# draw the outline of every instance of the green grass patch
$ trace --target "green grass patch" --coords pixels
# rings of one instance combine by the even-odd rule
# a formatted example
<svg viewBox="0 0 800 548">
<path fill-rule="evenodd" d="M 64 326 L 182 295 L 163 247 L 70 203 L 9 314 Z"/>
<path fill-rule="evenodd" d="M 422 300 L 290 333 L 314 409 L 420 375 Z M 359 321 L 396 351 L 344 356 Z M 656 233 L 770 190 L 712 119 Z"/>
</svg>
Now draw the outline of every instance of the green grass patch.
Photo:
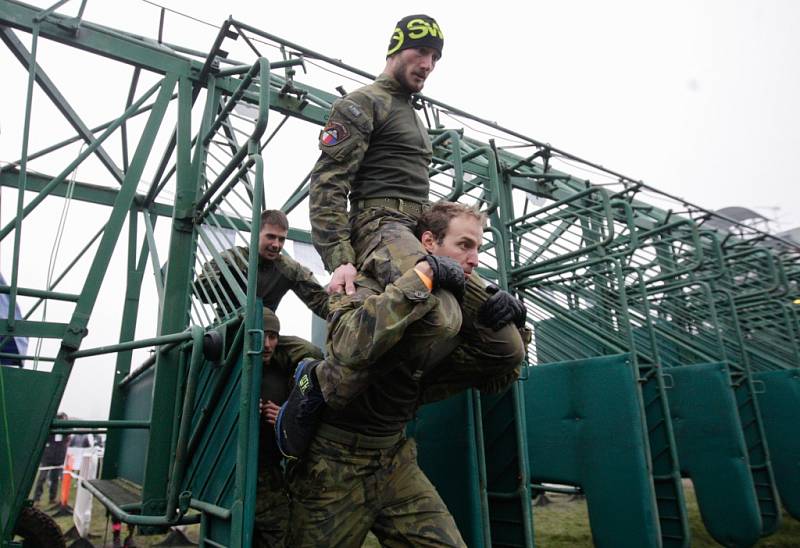
<svg viewBox="0 0 800 548">
<path fill-rule="evenodd" d="M 588 516 L 586 501 L 561 494 L 548 494 L 551 504 L 533 507 L 536 546 L 543 548 L 589 548 L 593 546 Z M 781 527 L 777 533 L 761 540 L 755 546 L 759 548 L 800 548 L 800 522 L 784 513 Z M 686 482 L 685 491 L 692 538 L 691 547 L 696 548 L 719 547 L 706 531 L 702 524 L 696 499 L 690 482 Z M 112 536 L 110 520 L 107 519 L 105 508 L 95 499 L 93 503 L 92 521 L 90 541 L 97 546 L 102 546 L 104 541 L 110 546 Z M 162 541 L 166 535 L 144 536 L 135 534 L 137 546 L 150 547 Z M 55 518 L 64 533 L 68 532 L 73 526 L 72 516 L 63 516 Z M 199 535 L 199 524 L 187 528 L 185 532 L 190 539 L 197 542 Z M 369 534 L 363 546 L 365 548 L 376 548 L 380 546 L 376 538 Z M 46 504 L 38 507 L 51 514 L 56 510 Z M 70 498 L 70 505 L 74 504 L 75 491 L 74 482 Z M 127 526 L 123 525 L 122 537 L 127 534 Z"/>
<path fill-rule="evenodd" d="M 574 500 L 567 495 L 555 494 L 548 494 L 551 504 L 534 507 L 534 526 L 536 546 L 544 548 L 588 548 L 593 546 L 589 524 L 587 507 L 585 499 Z M 707 532 L 703 526 L 694 492 L 690 482 L 685 482 L 685 494 L 693 548 L 708 548 L 720 546 Z M 794 519 L 784 512 L 781 527 L 776 533 L 759 541 L 755 546 L 759 548 L 800 548 L 800 522 Z"/>
</svg>

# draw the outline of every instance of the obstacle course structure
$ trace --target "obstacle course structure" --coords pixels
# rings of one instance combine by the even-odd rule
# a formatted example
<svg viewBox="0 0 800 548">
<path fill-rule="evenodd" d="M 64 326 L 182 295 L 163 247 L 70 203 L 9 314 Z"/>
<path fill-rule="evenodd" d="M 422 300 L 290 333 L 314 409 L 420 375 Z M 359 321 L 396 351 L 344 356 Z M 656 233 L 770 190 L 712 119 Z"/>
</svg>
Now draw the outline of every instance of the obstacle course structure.
<svg viewBox="0 0 800 548">
<path fill-rule="evenodd" d="M 9 356 L 48 365 L 31 369 L 0 367 L 0 544 L 11 547 L 48 432 L 100 431 L 109 433 L 102 478 L 84 484 L 116 517 L 149 533 L 177 524 L 199 523 L 202 540 L 210 546 L 249 546 L 254 508 L 262 306 L 255 300 L 258 214 L 280 198 L 294 225 L 302 227 L 316 135 L 342 85 L 369 81 L 374 76 L 234 19 L 225 20 L 207 51 L 200 52 L 83 21 L 85 2 L 68 14 L 63 1 L 47 11 L 14 1 L 0 0 L 0 39 L 26 75 L 18 161 L 0 167 L 0 183 L 17 206 L 0 230 L 10 260 L 9 309 L 22 302 L 26 318 L 2 318 L 2 334 L 45 341 L 37 356 Z M 525 300 L 534 337 L 520 381 L 502 395 L 465 394 L 423 408 L 409 431 L 419 442 L 420 462 L 445 498 L 469 546 L 534 546 L 531 496 L 554 483 L 576 487 L 586 494 L 594 539 L 598 546 L 691 546 L 681 477 L 693 479 L 705 526 L 722 545 L 747 546 L 778 529 L 782 505 L 794 519 L 800 518 L 796 465 L 800 458 L 800 436 L 794 435 L 800 408 L 800 323 L 796 301 L 800 296 L 800 248 L 734 221 L 725 233 L 710 226 L 715 214 L 602 167 L 428 97 L 417 101 L 432 138 L 431 197 L 476 204 L 490 214 L 480 273 Z M 117 101 L 115 115 L 93 126 L 70 100 L 69 86 L 46 61 L 48 48 L 56 46 L 103 63 L 130 83 L 113 90 L 105 78 L 104 94 Z M 111 370 L 109 420 L 61 421 L 54 418 L 69 378 L 98 355 Z M 25 238 L 50 233 L 73 245 L 75 254 L 63 272 L 42 279 L 22 266 L 40 262 L 44 252 Z M 119 310 L 119 333 L 88 346 L 89 328 L 103 322 L 109 286 Z M 51 203 L 90 207 L 78 227 L 57 228 Z M 238 246 L 237 257 L 209 284 L 195 283 L 205 264 Z M 569 174 L 575 163 L 594 172 L 602 185 Z M 308 243 L 308 231 L 292 228 L 290 238 Z M 35 130 L 43 118 L 53 125 L 45 136 Z M 149 347 L 154 353 L 134 364 L 134 354 Z M 44 303 L 51 303 L 46 319 L 33 319 Z M 117 256 L 123 260 L 123 277 L 113 270 Z"/>
</svg>

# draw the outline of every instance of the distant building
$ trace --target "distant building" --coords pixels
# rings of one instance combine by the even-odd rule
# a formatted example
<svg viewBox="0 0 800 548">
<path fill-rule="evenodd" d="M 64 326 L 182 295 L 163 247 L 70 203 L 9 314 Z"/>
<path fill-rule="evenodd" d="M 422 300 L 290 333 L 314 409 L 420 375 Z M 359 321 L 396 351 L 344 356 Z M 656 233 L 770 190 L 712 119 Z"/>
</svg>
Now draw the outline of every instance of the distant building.
<svg viewBox="0 0 800 548">
<path fill-rule="evenodd" d="M 783 232 L 776 234 L 777 237 L 787 240 L 796 244 L 800 245 L 800 226 L 793 228 Z"/>
<path fill-rule="evenodd" d="M 769 224 L 770 220 L 762 215 L 750 209 L 743 207 L 733 206 L 720 209 L 714 212 L 717 216 L 712 217 L 706 220 L 704 224 L 720 230 L 728 231 L 735 223 L 739 223 L 768 232 L 770 231 Z"/>
</svg>

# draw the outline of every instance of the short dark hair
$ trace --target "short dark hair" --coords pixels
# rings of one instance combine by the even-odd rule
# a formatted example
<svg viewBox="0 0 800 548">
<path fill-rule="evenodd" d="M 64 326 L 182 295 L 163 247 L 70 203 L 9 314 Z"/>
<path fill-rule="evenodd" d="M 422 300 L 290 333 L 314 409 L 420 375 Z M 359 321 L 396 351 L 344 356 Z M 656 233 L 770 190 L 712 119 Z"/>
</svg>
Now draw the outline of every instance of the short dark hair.
<svg viewBox="0 0 800 548">
<path fill-rule="evenodd" d="M 267 223 L 288 231 L 289 227 L 288 219 L 285 213 L 280 210 L 266 210 L 262 212 L 260 220 L 260 228 L 262 229 Z"/>
<path fill-rule="evenodd" d="M 417 237 L 420 238 L 424 232 L 429 231 L 433 234 L 437 244 L 441 244 L 447 232 L 451 219 L 464 215 L 472 217 L 479 221 L 484 228 L 486 224 L 487 215 L 474 206 L 469 206 L 458 202 L 440 201 L 434 203 L 429 209 L 423 212 L 418 221 L 416 232 Z"/>
</svg>

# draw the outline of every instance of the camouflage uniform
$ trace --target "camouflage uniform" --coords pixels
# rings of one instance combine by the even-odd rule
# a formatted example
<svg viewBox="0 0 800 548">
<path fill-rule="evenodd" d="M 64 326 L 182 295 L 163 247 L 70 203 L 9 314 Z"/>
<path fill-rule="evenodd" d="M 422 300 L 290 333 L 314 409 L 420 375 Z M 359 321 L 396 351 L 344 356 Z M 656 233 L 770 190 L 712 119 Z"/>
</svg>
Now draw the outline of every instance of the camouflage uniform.
<svg viewBox="0 0 800 548">
<path fill-rule="evenodd" d="M 417 466 L 415 445 L 401 434 L 422 400 L 446 397 L 453 389 L 482 384 L 504 387 L 515 379 L 524 348 L 515 330 L 501 330 L 502 336 L 511 337 L 510 344 L 497 346 L 512 350 L 503 363 L 502 380 L 483 361 L 494 349 L 455 353 L 463 314 L 453 295 L 446 291 L 430 292 L 411 269 L 426 252 L 413 232 L 429 194 L 428 166 L 433 155 L 427 133 L 413 109 L 408 91 L 384 74 L 373 83 L 336 102 L 320 138 L 321 155 L 311 174 L 310 213 L 313 242 L 329 272 L 349 262 L 359 270 L 356 295 L 334 297 L 328 319 L 328 360 L 315 369 L 327 403 L 321 425 L 307 455 L 295 465 L 291 477 L 292 508 L 290 546 L 360 546 L 367 531 L 372 530 L 384 546 L 465 546 L 452 518 L 435 489 Z M 477 309 L 486 296 L 477 277 L 470 280 L 472 305 L 465 308 L 466 328 L 464 340 L 472 336 Z M 464 360 L 441 373 L 433 367 L 449 355 Z M 423 379 L 430 374 L 432 390 L 426 391 Z"/>
<path fill-rule="evenodd" d="M 370 529 L 384 547 L 466 547 L 451 515 L 433 486 L 417 465 L 416 444 L 400 435 L 381 437 L 358 436 L 323 424 L 305 459 L 297 463 L 290 474 L 292 499 L 289 545 L 295 548 L 319 548 L 323 547 L 360 548 L 367 533 Z"/>
<path fill-rule="evenodd" d="M 496 331 L 479 323 L 477 319 L 479 307 L 490 297 L 481 278 L 473 273 L 467 281 L 465 296 L 461 304 L 463 316 L 462 326 L 453 344 L 455 348 L 423 378 L 423 384 L 419 404 L 425 404 L 444 399 L 470 388 L 476 388 L 486 394 L 500 393 L 518 379 L 527 346 L 531 343 L 532 331 L 527 327 L 517 328 L 512 322 Z"/>
<path fill-rule="evenodd" d="M 332 316 L 342 314 L 342 336 L 330 339 L 328 349 L 353 358 L 350 363 L 371 361 L 370 348 L 391 346 L 369 369 L 317 368 L 318 374 L 326 372 L 350 373 L 358 382 L 336 378 L 330 384 L 338 389 L 361 388 L 359 394 L 345 394 L 348 404 L 338 409 L 330 405 L 323 411 L 322 423 L 305 457 L 295 464 L 289 477 L 292 498 L 290 546 L 360 546 L 367 531 L 371 530 L 385 546 L 461 546 L 465 545 L 444 503 L 417 464 L 414 442 L 403 439 L 404 428 L 422 403 L 439 400 L 470 387 L 499 392 L 517 379 L 524 346 L 513 323 L 495 332 L 467 318 L 458 335 L 442 342 L 430 339 L 422 353 L 419 345 L 405 345 L 405 339 L 415 327 L 423 334 L 437 331 L 429 323 L 435 316 L 424 313 L 434 305 L 446 316 L 460 317 L 462 309 L 473 318 L 487 294 L 477 275 L 470 278 L 465 298 L 461 306 L 449 292 L 429 292 L 412 270 L 381 291 L 360 287 L 355 297 L 342 297 L 346 309 L 332 302 Z M 340 394 L 334 392 L 331 400 L 336 401 Z M 342 344 L 337 350 L 331 341 Z M 405 334 L 397 332 L 406 325 Z"/>
<path fill-rule="evenodd" d="M 268 465 L 259 465 L 257 484 L 253 537 L 252 548 L 282 548 L 286 546 L 286 538 L 289 527 L 290 513 L 290 499 L 287 485 L 280 462 L 276 462 Z"/>
<path fill-rule="evenodd" d="M 331 299 L 332 324 L 327 343 L 327 360 L 340 366 L 318 367 L 316 371 L 327 405 L 336 408 L 343 407 L 361 392 L 371 380 L 394 368 L 402 361 L 425 359 L 440 365 L 423 377 L 422 403 L 440 400 L 471 387 L 490 393 L 499 392 L 518 378 L 525 347 L 531 341 L 528 329 L 518 330 L 512 323 L 496 331 L 477 323 L 477 310 L 488 297 L 481 279 L 474 273 L 468 280 L 466 293 L 460 309 L 452 306 L 445 314 L 451 319 L 443 326 L 431 324 L 440 316 L 428 316 L 429 311 L 438 307 L 442 296 L 430 293 L 412 269 L 381 291 L 377 288 L 359 287 L 356 294 L 350 297 L 336 297 Z M 449 332 L 440 340 L 441 333 L 460 324 L 457 337 L 451 339 L 455 333 Z"/>
<path fill-rule="evenodd" d="M 327 404 L 340 407 L 363 389 L 370 373 L 359 370 L 373 365 L 402 338 L 401 349 L 404 357 L 427 353 L 434 341 L 445 341 L 462 326 L 461 315 L 442 315 L 437 299 L 428 299 L 429 292 L 416 280 L 410 279 L 396 285 L 402 275 L 410 270 L 426 252 L 413 232 L 429 194 L 428 166 L 433 154 L 427 133 L 411 105 L 409 93 L 390 77 L 382 74 L 374 83 L 355 91 L 334 104 L 330 118 L 320 137 L 321 155 L 312 172 L 310 195 L 310 213 L 313 241 L 329 272 L 348 261 L 358 268 L 356 296 L 332 298 L 332 313 L 328 319 L 328 361 L 316 370 Z M 477 358 L 496 358 L 491 362 L 504 369 L 505 381 L 512 376 L 507 367 L 519 366 L 524 350 L 515 329 L 505 328 L 495 334 L 474 338 L 479 331 L 475 320 L 478 306 L 487 298 L 481 281 L 475 276 L 469 281 L 473 303 L 466 303 L 464 329 L 460 336 L 460 342 L 490 343 L 494 349 L 489 353 L 464 347 L 449 360 L 462 375 L 460 379 L 449 377 L 455 384 L 453 392 L 464 390 L 465 378 L 478 371 L 480 378 L 467 379 L 467 386 L 477 386 L 492 373 L 480 369 L 488 363 Z M 391 302 L 370 307 L 368 297 L 385 289 L 392 294 L 385 297 Z M 425 329 L 412 324 L 426 314 L 434 315 Z M 398 359 L 380 360 L 382 368 L 392 368 Z M 348 195 L 351 207 L 349 220 L 347 214 Z M 383 198 L 388 207 L 379 205 Z M 366 309 L 355 310 L 366 303 Z"/>
<path fill-rule="evenodd" d="M 286 546 L 285 540 L 289 519 L 289 502 L 288 489 L 281 463 L 282 457 L 276 445 L 274 428 L 263 417 L 260 422 L 258 468 L 253 543 L 254 547 L 273 548 Z M 290 381 L 296 365 L 300 360 L 306 357 L 322 358 L 322 353 L 316 346 L 298 337 L 281 337 L 281 343 L 275 350 L 269 363 L 263 363 L 260 396 L 263 401 L 272 401 L 279 405 L 284 402 L 288 394 Z"/>
<path fill-rule="evenodd" d="M 310 270 L 297 262 L 286 254 L 281 254 L 277 259 L 269 261 L 259 257 L 256 295 L 262 299 L 263 305 L 275 312 L 284 295 L 291 289 L 310 310 L 321 318 L 326 318 L 328 313 L 328 296 L 324 289 L 316 280 Z M 202 270 L 195 283 L 195 288 L 202 301 L 211 304 L 216 304 L 229 309 L 239 308 L 240 304 L 230 284 L 233 280 L 244 293 L 246 288 L 249 251 L 247 247 L 241 246 L 226 250 L 221 254 L 231 278 L 229 278 L 217 262 L 213 260 L 203 265 Z"/>
<path fill-rule="evenodd" d="M 395 211 L 395 221 L 405 226 L 408 238 L 414 241 L 413 228 L 429 193 L 428 166 L 432 157 L 432 148 L 426 131 L 411 105 L 411 96 L 397 81 L 382 74 L 374 83 L 353 92 L 335 103 L 328 122 L 320 137 L 321 154 L 312 172 L 310 191 L 310 216 L 314 246 L 320 254 L 327 269 L 331 271 L 342 264 L 351 263 L 360 268 L 366 259 L 363 238 L 373 236 L 383 228 L 382 218 L 392 214 L 393 207 L 370 206 L 361 208 L 359 202 L 383 198 L 408 201 L 410 209 L 404 212 Z M 385 285 L 393 279 L 381 279 L 377 272 L 368 272 Z M 354 217 L 348 220 L 348 196 Z M 355 216 L 357 210 L 365 211 L 367 217 Z M 373 234 L 359 234 L 365 227 Z M 423 253 L 418 241 L 415 246 Z M 370 208 L 378 209 L 370 214 Z M 366 227 L 372 221 L 374 226 Z"/>
<path fill-rule="evenodd" d="M 286 254 L 281 254 L 274 260 L 268 261 L 259 257 L 256 296 L 261 299 L 264 306 L 275 312 L 284 295 L 291 289 L 314 314 L 324 319 L 328 314 L 328 295 L 309 270 Z M 201 273 L 195 282 L 195 289 L 202 301 L 208 304 L 215 304 L 221 309 L 236 309 L 241 305 L 230 285 L 228 276 L 216 261 L 212 260 L 203 265 Z M 246 289 L 249 251 L 247 247 L 239 246 L 227 250 L 221 253 L 228 272 L 243 293 Z M 290 355 L 300 355 L 293 365 L 308 354 L 303 354 L 312 344 L 299 337 L 280 335 L 276 352 L 281 351 Z"/>
<path fill-rule="evenodd" d="M 368 383 L 363 392 L 342 409 L 325 406 L 320 427 L 305 456 L 292 464 L 289 485 L 292 500 L 289 545 L 293 547 L 359 547 L 368 531 L 372 531 L 384 546 L 417 546 L 460 547 L 464 544 L 452 517 L 435 489 L 417 465 L 415 443 L 404 438 L 404 428 L 418 407 L 423 378 L 441 358 L 439 345 L 431 345 L 430 351 L 413 359 L 401 359 L 395 355 L 396 365 L 383 368 L 382 363 L 402 345 L 396 346 L 375 364 L 380 373 Z M 460 316 L 460 306 L 450 292 L 430 293 L 413 272 L 403 276 L 384 292 L 371 297 L 393 299 L 402 307 L 406 298 L 396 296 L 405 293 L 422 300 L 416 305 L 425 308 L 435 302 L 443 316 Z M 423 313 L 423 317 L 411 325 L 423 325 L 422 331 L 435 331 L 435 326 L 428 324 L 437 316 Z M 352 310 L 372 310 L 368 304 Z"/>
<path fill-rule="evenodd" d="M 356 304 L 372 291 L 380 291 L 410 269 L 426 252 L 413 232 L 429 193 L 428 166 L 432 157 L 432 148 L 425 128 L 414 111 L 409 92 L 391 77 L 382 74 L 374 83 L 359 89 L 334 103 L 328 123 L 320 136 L 321 155 L 312 172 L 310 191 L 310 214 L 313 242 L 327 269 L 332 271 L 342 264 L 351 263 L 358 268 L 357 286 L 365 289 L 352 299 Z M 423 336 L 436 340 L 452 337 L 460 325 L 460 317 L 441 315 L 435 298 L 411 297 L 418 305 L 409 320 L 420 319 L 425 313 L 437 316 L 428 323 L 436 331 Z M 386 337 L 362 354 L 368 361 L 337 363 L 338 356 L 329 356 L 331 361 L 316 369 L 323 392 L 328 393 L 337 388 L 327 383 L 325 369 L 340 367 L 355 369 L 371 364 L 399 339 L 386 331 Z M 339 312 L 328 317 L 329 333 L 344 334 L 339 324 L 344 316 Z M 342 309 L 350 308 L 353 303 L 347 297 L 341 304 Z M 395 332 L 401 334 L 411 322 L 404 322 Z M 429 293 L 425 287 L 414 289 L 420 295 Z M 382 327 L 368 330 L 382 337 Z M 415 342 L 406 348 L 421 346 Z M 348 220 L 348 197 L 351 208 Z M 338 346 L 346 346 L 348 339 Z"/>
</svg>

